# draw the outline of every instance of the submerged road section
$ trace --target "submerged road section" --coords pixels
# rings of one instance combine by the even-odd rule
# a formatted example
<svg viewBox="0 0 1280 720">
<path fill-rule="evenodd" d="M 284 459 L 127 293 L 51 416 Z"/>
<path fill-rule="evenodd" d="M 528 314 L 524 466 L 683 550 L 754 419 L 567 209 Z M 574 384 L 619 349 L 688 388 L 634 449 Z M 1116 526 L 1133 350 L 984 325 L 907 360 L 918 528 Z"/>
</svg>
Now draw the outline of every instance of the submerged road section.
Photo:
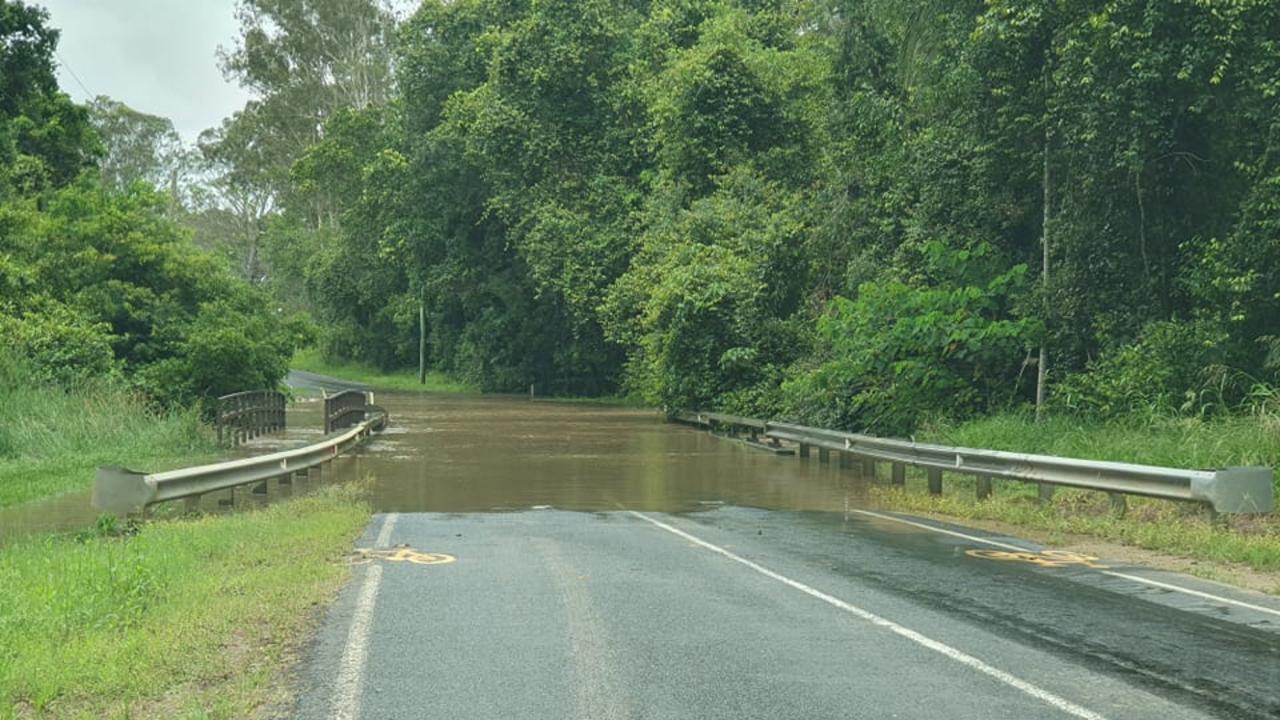
<svg viewBox="0 0 1280 720">
<path fill-rule="evenodd" d="M 359 460 L 381 510 L 357 545 L 351 581 L 334 604 L 299 670 L 296 718 L 509 718 L 586 719 L 745 718 L 1280 718 L 1280 601 L 1205 581 L 1042 548 L 1029 542 L 868 508 L 849 477 L 793 459 L 762 455 L 636 414 L 503 401 L 445 400 L 421 407 L 405 402 L 392 416 L 409 418 L 401 438 Z M 611 446 L 631 464 L 647 458 L 649 470 L 625 473 Z M 502 426 L 506 449 L 485 446 L 495 425 Z"/>
</svg>

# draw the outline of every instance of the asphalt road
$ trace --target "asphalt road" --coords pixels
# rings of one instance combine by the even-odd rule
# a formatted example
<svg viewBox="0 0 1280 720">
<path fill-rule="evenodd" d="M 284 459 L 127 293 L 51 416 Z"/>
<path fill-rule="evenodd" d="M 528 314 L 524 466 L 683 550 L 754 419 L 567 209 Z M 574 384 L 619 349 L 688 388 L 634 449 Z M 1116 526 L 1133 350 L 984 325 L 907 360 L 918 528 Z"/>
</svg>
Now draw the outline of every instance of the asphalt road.
<svg viewBox="0 0 1280 720">
<path fill-rule="evenodd" d="M 723 507 L 694 514 L 528 512 L 477 514 L 393 514 L 376 516 L 358 547 L 391 549 L 357 564 L 301 667 L 295 718 L 620 719 L 1017 718 L 1280 718 L 1280 601 L 1191 578 L 1106 562 L 1040 554 L 1037 545 L 978 531 L 868 512 L 804 513 Z M 455 561 L 421 565 L 408 561 L 448 559 L 414 553 L 447 553 Z"/>
<path fill-rule="evenodd" d="M 314 390 L 322 390 L 332 392 L 347 390 L 365 390 L 369 387 L 363 384 L 305 371 L 290 369 L 284 381 L 287 386 L 297 389 Z"/>
</svg>

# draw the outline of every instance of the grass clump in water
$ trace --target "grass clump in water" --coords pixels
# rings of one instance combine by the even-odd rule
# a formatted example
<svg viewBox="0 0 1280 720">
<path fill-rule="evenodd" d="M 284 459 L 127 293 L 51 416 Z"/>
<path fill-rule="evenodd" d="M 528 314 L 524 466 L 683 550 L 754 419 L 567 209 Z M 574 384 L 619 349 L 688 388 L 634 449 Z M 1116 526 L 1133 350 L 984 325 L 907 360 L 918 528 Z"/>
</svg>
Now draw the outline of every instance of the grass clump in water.
<svg viewBox="0 0 1280 720">
<path fill-rule="evenodd" d="M 315 609 L 330 598 L 348 573 L 342 559 L 367 521 L 369 510 L 350 486 L 327 488 L 314 495 L 247 513 L 152 522 L 140 526 L 106 527 L 79 537 L 61 536 L 27 540 L 0 550 L 0 718 L 35 716 L 53 718 L 246 718 L 263 705 L 283 702 L 281 680 L 301 635 L 312 625 Z"/>
</svg>

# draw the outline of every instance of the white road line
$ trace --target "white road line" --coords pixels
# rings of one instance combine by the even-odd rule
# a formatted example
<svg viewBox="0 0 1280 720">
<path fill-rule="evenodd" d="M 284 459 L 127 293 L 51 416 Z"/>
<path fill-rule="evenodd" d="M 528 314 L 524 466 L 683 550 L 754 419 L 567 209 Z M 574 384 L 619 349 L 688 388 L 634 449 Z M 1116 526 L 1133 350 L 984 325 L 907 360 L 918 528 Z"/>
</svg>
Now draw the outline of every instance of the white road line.
<svg viewBox="0 0 1280 720">
<path fill-rule="evenodd" d="M 391 534 L 399 517 L 399 513 L 390 513 L 385 516 L 382 526 L 375 542 L 375 547 L 380 548 L 389 547 Z"/>
<path fill-rule="evenodd" d="M 383 568 L 377 564 L 370 564 L 367 568 L 364 582 L 357 599 L 338 675 L 333 701 L 331 716 L 337 720 L 354 720 L 358 718 L 371 625 Z M 396 512 L 385 516 L 374 546 L 381 548 L 387 547 L 398 517 Z"/>
<path fill-rule="evenodd" d="M 932 531 L 938 533 L 945 534 L 1018 552 L 1036 552 L 1029 548 L 1014 545 L 941 528 L 923 523 L 908 520 L 890 515 L 859 509 L 851 509 L 850 512 L 895 522 Z"/>
<path fill-rule="evenodd" d="M 635 511 L 627 511 L 632 515 L 695 544 L 743 565 L 765 576 L 780 582 L 947 657 L 993 678 L 1068 714 L 1086 720 L 1105 720 L 1103 716 L 1009 674 L 957 649 L 802 583 L 789 578 L 668 524 Z"/>
<path fill-rule="evenodd" d="M 1203 598 L 1218 602 L 1231 604 L 1252 610 L 1273 615 L 1280 617 L 1280 610 L 1273 609 L 1207 593 L 1135 575 L 1113 571 L 1104 570 L 1100 573 L 1122 578 L 1160 588 Z"/>
<path fill-rule="evenodd" d="M 1236 606 L 1280 617 L 1280 610 L 1253 604 L 1135 575 L 1107 570 L 1099 570 L 1100 573 L 1129 580 L 1159 588 Z M 1019 552 L 1034 552 L 1027 548 L 946 529 L 885 514 L 864 510 L 850 509 L 851 512 L 911 526 L 976 542 Z"/>
<path fill-rule="evenodd" d="M 383 567 L 371 563 L 367 568 L 364 584 L 358 597 L 338 675 L 331 716 L 337 720 L 354 720 L 358 719 L 365 664 L 368 650 L 369 632 Z"/>
</svg>

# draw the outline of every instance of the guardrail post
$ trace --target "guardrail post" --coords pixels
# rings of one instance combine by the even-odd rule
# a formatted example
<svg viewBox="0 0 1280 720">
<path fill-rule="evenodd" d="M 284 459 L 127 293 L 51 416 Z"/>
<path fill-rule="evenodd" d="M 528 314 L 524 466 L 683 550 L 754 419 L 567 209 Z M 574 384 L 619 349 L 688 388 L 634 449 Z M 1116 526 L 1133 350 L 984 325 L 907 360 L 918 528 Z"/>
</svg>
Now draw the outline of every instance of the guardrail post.
<svg viewBox="0 0 1280 720">
<path fill-rule="evenodd" d="M 268 484 L 266 480 L 264 480 L 254 485 L 252 492 L 255 495 L 268 495 Z"/>
<path fill-rule="evenodd" d="M 847 450 L 838 452 L 838 466 L 843 469 L 846 469 L 852 467 L 853 461 L 853 455 Z"/>
<path fill-rule="evenodd" d="M 891 475 L 891 484 L 898 486 L 904 486 L 905 484 L 906 466 L 902 463 L 895 462 L 892 464 Z"/>
<path fill-rule="evenodd" d="M 234 507 L 235 501 L 235 487 L 230 487 L 227 492 L 227 497 L 223 498 L 219 498 L 218 503 L 220 507 Z"/>
<path fill-rule="evenodd" d="M 184 512 L 189 513 L 199 512 L 201 496 L 197 495 L 184 498 Z"/>
<path fill-rule="evenodd" d="M 1053 485 L 1045 483 L 1039 483 L 1038 497 L 1040 504 L 1046 504 L 1050 503 L 1055 493 L 1056 488 Z"/>
<path fill-rule="evenodd" d="M 825 464 L 829 462 L 830 452 L 828 448 L 824 447 L 818 447 L 818 458 L 819 462 Z"/>
<path fill-rule="evenodd" d="M 992 477 L 985 475 L 979 475 L 976 479 L 976 496 L 979 500 L 989 498 L 992 492 Z"/>
<path fill-rule="evenodd" d="M 927 472 L 928 482 L 928 490 L 931 495 L 942 495 L 942 470 L 935 468 L 928 468 Z"/>
<path fill-rule="evenodd" d="M 875 460 L 868 458 L 863 458 L 861 473 L 865 479 L 872 481 L 876 480 L 877 473 L 877 469 Z"/>
<path fill-rule="evenodd" d="M 1121 518 L 1125 516 L 1127 512 L 1127 501 L 1126 496 L 1120 493 L 1111 492 L 1108 493 L 1110 509 L 1113 515 Z"/>
<path fill-rule="evenodd" d="M 810 455 L 810 446 L 806 443 L 800 442 L 798 452 L 798 457 L 803 458 L 808 458 Z"/>
</svg>

